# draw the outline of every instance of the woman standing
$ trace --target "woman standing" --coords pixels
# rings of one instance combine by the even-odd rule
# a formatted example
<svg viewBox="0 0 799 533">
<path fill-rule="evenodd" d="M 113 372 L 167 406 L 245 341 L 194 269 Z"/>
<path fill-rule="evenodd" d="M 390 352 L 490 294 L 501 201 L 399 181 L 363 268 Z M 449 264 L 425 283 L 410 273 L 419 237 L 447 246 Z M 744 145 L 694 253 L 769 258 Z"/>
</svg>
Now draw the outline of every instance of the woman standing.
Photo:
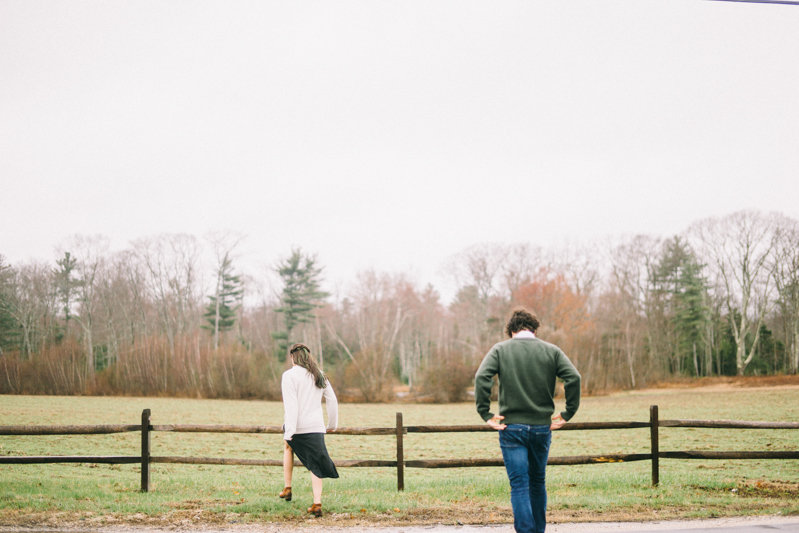
<svg viewBox="0 0 799 533">
<path fill-rule="evenodd" d="M 327 404 L 328 420 L 327 430 L 336 430 L 338 416 L 336 396 L 329 382 L 318 367 L 306 345 L 302 344 L 294 344 L 290 351 L 293 367 L 282 375 L 282 392 L 284 407 L 284 473 L 285 487 L 279 496 L 287 501 L 292 499 L 291 486 L 295 453 L 303 465 L 311 472 L 313 495 L 313 504 L 307 511 L 317 517 L 322 515 L 321 498 L 323 483 L 322 478 L 339 478 L 338 473 L 327 451 L 324 440 L 325 428 L 321 404 L 323 396 Z"/>
</svg>

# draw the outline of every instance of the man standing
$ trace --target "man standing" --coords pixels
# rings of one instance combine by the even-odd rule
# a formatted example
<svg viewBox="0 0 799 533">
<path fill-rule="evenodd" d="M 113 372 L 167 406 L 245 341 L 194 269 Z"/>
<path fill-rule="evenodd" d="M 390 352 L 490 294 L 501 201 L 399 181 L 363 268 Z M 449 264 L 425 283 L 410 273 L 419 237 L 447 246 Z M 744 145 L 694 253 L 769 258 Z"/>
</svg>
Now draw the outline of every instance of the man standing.
<svg viewBox="0 0 799 533">
<path fill-rule="evenodd" d="M 573 417 L 579 406 L 581 376 L 566 355 L 556 346 L 536 338 L 535 333 L 539 326 L 537 318 L 524 308 L 516 308 L 507 323 L 506 332 L 511 339 L 495 344 L 482 361 L 475 378 L 475 399 L 478 413 L 488 425 L 499 431 L 500 446 L 511 487 L 511 501 L 514 517 L 514 528 L 519 533 L 544 533 L 546 526 L 547 494 L 545 484 L 545 474 L 551 440 L 551 431 L 562 427 Z M 565 382 L 566 410 L 553 417 L 556 376 Z M 490 398 L 494 375 L 499 376 L 499 414 L 490 413 Z"/>
</svg>

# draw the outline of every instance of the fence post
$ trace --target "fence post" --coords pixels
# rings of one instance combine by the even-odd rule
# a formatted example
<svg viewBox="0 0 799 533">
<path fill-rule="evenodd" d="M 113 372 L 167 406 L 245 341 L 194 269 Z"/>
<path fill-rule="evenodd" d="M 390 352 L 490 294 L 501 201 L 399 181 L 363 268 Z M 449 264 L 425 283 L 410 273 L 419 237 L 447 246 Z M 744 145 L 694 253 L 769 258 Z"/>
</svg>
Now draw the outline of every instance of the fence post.
<svg viewBox="0 0 799 533">
<path fill-rule="evenodd" d="M 659 448 L 658 431 L 659 425 L 658 408 L 657 404 L 650 407 L 650 419 L 651 441 L 652 469 L 652 486 L 659 486 Z"/>
<path fill-rule="evenodd" d="M 149 492 L 150 484 L 150 433 L 151 413 L 150 409 L 144 409 L 142 413 L 141 426 L 141 486 L 141 492 Z"/>
<path fill-rule="evenodd" d="M 401 412 L 396 412 L 396 431 L 397 453 L 397 483 L 398 491 L 404 491 L 404 461 L 403 438 L 403 416 Z"/>
</svg>

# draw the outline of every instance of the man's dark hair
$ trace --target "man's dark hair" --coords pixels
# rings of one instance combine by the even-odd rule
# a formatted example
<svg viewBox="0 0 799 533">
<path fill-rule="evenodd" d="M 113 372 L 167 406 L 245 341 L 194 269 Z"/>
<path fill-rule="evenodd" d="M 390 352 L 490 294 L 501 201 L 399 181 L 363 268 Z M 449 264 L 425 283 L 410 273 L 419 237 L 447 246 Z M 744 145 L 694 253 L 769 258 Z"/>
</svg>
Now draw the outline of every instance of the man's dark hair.
<svg viewBox="0 0 799 533">
<path fill-rule="evenodd" d="M 524 330 L 528 330 L 535 333 L 540 324 L 536 316 L 531 313 L 526 309 L 522 307 L 519 307 L 514 309 L 511 316 L 506 325 L 505 332 L 511 338 L 513 334 Z"/>
</svg>

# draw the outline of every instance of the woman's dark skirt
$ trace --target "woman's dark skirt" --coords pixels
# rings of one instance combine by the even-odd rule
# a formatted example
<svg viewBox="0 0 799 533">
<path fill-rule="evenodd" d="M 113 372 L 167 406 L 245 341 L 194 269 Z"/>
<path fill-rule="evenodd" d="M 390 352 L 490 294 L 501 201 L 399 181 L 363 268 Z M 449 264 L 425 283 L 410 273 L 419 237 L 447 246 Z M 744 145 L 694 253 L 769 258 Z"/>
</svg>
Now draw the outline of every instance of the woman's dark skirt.
<svg viewBox="0 0 799 533">
<path fill-rule="evenodd" d="M 324 433 L 309 433 L 305 434 L 294 434 L 291 440 L 287 442 L 302 464 L 318 478 L 338 478 L 339 475 L 334 464 L 329 455 L 324 442 Z"/>
</svg>

